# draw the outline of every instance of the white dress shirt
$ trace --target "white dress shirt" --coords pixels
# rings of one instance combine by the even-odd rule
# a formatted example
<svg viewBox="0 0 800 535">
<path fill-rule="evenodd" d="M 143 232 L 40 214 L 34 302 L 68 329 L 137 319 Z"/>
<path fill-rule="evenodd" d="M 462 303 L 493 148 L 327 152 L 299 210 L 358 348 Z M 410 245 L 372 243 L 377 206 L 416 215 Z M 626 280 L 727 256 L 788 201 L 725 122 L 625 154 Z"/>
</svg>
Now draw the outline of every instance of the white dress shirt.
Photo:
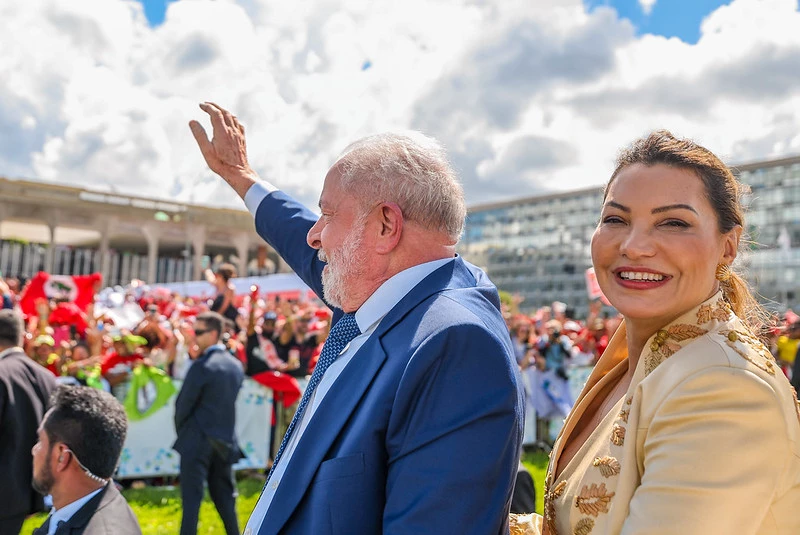
<svg viewBox="0 0 800 535">
<path fill-rule="evenodd" d="M 353 339 L 342 351 L 337 359 L 330 365 L 310 399 L 301 419 L 296 426 L 282 455 L 247 524 L 244 535 L 249 535 L 258 533 L 295 450 L 308 424 L 328 392 L 352 358 L 377 328 L 380 322 L 402 298 L 426 277 L 440 267 L 454 259 L 447 258 L 414 266 L 395 275 L 380 286 L 355 313 L 356 321 L 362 334 Z M 259 203 L 272 191 L 258 183 L 249 189 L 244 199 L 249 209 L 253 214 L 259 205 L 253 205 L 255 198 Z M 247 200 L 252 192 L 255 197 Z"/>
</svg>

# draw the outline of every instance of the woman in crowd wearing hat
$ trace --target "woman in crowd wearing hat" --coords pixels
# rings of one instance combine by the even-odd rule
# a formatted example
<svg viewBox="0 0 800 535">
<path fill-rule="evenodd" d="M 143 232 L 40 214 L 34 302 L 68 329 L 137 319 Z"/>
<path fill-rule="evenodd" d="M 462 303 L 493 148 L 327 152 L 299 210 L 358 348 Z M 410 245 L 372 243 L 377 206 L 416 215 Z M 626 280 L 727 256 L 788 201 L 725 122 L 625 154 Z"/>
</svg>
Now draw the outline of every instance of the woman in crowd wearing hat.
<svg viewBox="0 0 800 535">
<path fill-rule="evenodd" d="M 759 337 L 763 323 L 760 310 L 743 279 L 732 269 L 745 223 L 740 202 L 743 187 L 715 155 L 698 145 L 660 130 L 638 141 L 622 153 L 605 193 L 600 221 L 592 239 L 592 259 L 602 291 L 624 319 L 590 377 L 553 448 L 546 483 L 544 533 L 594 535 L 625 534 L 800 534 L 800 419 L 794 391 Z"/>
</svg>

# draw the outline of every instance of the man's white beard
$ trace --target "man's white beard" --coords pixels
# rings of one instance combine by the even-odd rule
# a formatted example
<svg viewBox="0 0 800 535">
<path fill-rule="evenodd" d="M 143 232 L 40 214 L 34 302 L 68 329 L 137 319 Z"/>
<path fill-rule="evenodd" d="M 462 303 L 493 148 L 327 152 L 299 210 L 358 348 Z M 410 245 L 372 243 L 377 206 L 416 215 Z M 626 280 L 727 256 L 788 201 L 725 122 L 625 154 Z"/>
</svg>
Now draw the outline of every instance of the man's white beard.
<svg viewBox="0 0 800 535">
<path fill-rule="evenodd" d="M 337 250 L 325 252 L 321 249 L 318 254 L 321 260 L 326 261 L 327 265 L 322 274 L 323 294 L 325 301 L 335 308 L 342 308 L 342 303 L 348 295 L 348 281 L 351 285 L 363 272 L 363 268 L 361 264 L 363 260 L 357 257 L 357 253 L 363 242 L 364 224 L 357 224 L 343 241 L 343 245 Z"/>
</svg>

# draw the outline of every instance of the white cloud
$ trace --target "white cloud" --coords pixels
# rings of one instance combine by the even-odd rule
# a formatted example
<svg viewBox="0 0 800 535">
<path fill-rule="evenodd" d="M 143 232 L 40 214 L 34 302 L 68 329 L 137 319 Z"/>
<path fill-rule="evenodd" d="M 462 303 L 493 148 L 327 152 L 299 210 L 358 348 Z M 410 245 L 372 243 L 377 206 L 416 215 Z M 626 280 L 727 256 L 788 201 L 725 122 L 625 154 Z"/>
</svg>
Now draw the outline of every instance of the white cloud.
<svg viewBox="0 0 800 535">
<path fill-rule="evenodd" d="M 640 7 L 645 15 L 650 15 L 654 7 L 658 0 L 638 0 Z"/>
<path fill-rule="evenodd" d="M 462 175 L 470 203 L 557 189 L 570 189 L 603 183 L 619 148 L 650 129 L 664 127 L 697 139 L 734 162 L 800 152 L 800 89 L 794 79 L 800 68 L 800 17 L 796 0 L 735 0 L 705 18 L 696 45 L 651 35 L 637 36 L 633 26 L 608 7 L 587 12 L 581 0 L 528 0 L 354 1 L 277 2 L 273 0 L 182 0 L 170 3 L 162 26 L 148 27 L 140 4 L 131 0 L 31 0 L 0 3 L 0 16 L 5 23 L 0 78 L 0 175 L 37 178 L 193 202 L 241 206 L 241 202 L 204 165 L 186 123 L 203 116 L 196 103 L 210 99 L 230 108 L 246 123 L 252 163 L 264 177 L 314 205 L 327 169 L 341 149 L 357 137 L 391 128 L 418 128 L 443 139 Z M 642 9 L 651 9 L 656 2 L 641 0 Z"/>
</svg>

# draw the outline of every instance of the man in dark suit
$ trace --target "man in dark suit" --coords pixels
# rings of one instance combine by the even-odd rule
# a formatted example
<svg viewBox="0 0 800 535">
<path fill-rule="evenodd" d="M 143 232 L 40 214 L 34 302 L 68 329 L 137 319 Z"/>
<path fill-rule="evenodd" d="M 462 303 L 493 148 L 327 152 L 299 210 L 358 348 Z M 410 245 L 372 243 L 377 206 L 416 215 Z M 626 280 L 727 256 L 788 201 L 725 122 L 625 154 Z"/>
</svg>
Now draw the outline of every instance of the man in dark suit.
<svg viewBox="0 0 800 535">
<path fill-rule="evenodd" d="M 236 489 L 231 466 L 242 457 L 235 434 L 235 402 L 244 377 L 241 365 L 226 349 L 220 341 L 225 319 L 217 313 L 207 312 L 197 316 L 194 330 L 200 354 L 189 369 L 176 401 L 175 412 L 175 423 L 177 438 L 173 448 L 180 453 L 180 483 L 183 508 L 180 535 L 194 535 L 197 530 L 198 516 L 204 489 L 203 485 L 207 480 L 210 496 L 221 516 L 227 535 L 238 535 L 239 531 L 235 507 Z"/>
<path fill-rule="evenodd" d="M 142 535 L 137 519 L 111 478 L 117 466 L 127 432 L 127 419 L 123 407 L 111 394 L 90 387 L 76 386 L 60 386 L 51 398 L 52 407 L 46 414 L 38 432 L 38 441 L 32 450 L 33 462 L 33 486 L 39 493 L 52 495 L 53 510 L 43 525 L 34 531 L 34 535 L 45 535 L 51 532 L 66 535 Z"/>
<path fill-rule="evenodd" d="M 10 309 L 2 309 L 0 313 L 0 472 L 3 482 L 0 486 L 0 535 L 18 535 L 26 515 L 43 509 L 42 497 L 31 487 L 32 462 L 30 452 L 36 442 L 37 430 L 45 413 L 50 395 L 56 386 L 55 377 L 46 369 L 29 358 L 19 346 L 23 330 L 21 319 L 17 313 Z"/>
<path fill-rule="evenodd" d="M 456 255 L 455 246 L 463 229 L 466 210 L 461 187 L 439 144 L 418 133 L 377 135 L 352 144 L 328 172 L 320 199 L 321 218 L 259 178 L 247 163 L 244 129 L 233 114 L 206 102 L 200 106 L 212 118 L 213 142 L 196 121 L 189 123 L 207 163 L 244 199 L 259 232 L 311 288 L 334 308 L 333 325 L 297 411 L 276 456 L 270 476 L 244 532 L 248 535 L 355 533 L 426 534 L 452 533 L 489 535 L 507 533 L 510 501 L 520 453 L 524 400 L 511 341 L 501 314 L 497 291 L 485 274 Z"/>
</svg>

